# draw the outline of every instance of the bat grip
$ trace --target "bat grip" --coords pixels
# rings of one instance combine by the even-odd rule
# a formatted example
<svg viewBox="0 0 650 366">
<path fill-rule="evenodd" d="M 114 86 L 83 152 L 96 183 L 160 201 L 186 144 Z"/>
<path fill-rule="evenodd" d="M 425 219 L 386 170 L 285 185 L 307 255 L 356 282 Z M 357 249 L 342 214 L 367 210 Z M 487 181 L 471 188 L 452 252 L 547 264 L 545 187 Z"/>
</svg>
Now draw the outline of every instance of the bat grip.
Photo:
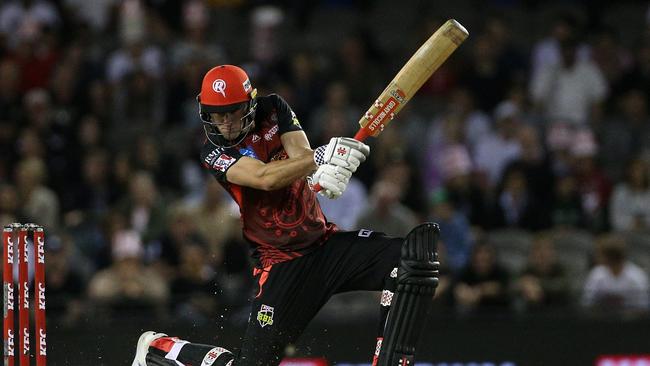
<svg viewBox="0 0 650 366">
<path fill-rule="evenodd" d="M 360 141 L 364 141 L 369 135 L 367 130 L 366 129 L 362 127 L 358 131 L 353 138 L 356 140 Z M 316 184 L 312 185 L 311 190 L 314 192 L 318 192 L 322 190 L 322 188 L 318 183 L 314 183 Z"/>
</svg>

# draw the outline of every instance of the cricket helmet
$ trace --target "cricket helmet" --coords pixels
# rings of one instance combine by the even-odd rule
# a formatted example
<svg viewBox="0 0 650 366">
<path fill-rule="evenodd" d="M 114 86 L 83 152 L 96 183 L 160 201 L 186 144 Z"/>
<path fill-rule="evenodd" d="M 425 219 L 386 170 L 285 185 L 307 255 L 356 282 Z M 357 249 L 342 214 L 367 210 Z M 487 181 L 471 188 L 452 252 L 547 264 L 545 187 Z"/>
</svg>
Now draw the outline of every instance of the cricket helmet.
<svg viewBox="0 0 650 366">
<path fill-rule="evenodd" d="M 200 117 L 208 140 L 214 145 L 227 147 L 236 145 L 244 139 L 253 126 L 257 103 L 256 98 L 257 90 L 253 88 L 246 72 L 242 69 L 233 65 L 221 65 L 213 68 L 206 73 L 203 79 L 200 93 L 197 97 Z M 232 113 L 243 108 L 244 114 L 240 121 L 242 125 L 241 134 L 232 140 L 226 139 L 212 121 L 211 113 Z"/>
</svg>

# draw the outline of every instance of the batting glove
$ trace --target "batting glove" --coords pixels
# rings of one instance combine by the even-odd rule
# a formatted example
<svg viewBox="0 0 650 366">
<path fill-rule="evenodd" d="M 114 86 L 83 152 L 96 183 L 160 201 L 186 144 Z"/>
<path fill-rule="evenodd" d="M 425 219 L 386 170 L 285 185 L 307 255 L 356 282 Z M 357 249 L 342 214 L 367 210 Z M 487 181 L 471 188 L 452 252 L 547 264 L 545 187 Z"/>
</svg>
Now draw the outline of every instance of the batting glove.
<svg viewBox="0 0 650 366">
<path fill-rule="evenodd" d="M 326 164 L 320 166 L 316 172 L 312 175 L 312 182 L 320 185 L 321 189 L 318 193 L 330 199 L 335 199 L 341 196 L 346 189 L 349 181 L 352 175 L 352 172 L 346 168 L 330 164 Z"/>
<path fill-rule="evenodd" d="M 370 147 L 363 143 L 352 138 L 344 137 L 335 137 L 330 140 L 328 145 L 321 146 L 315 149 L 314 154 L 314 161 L 319 166 L 326 164 L 330 164 L 348 169 L 350 172 L 354 173 L 361 163 L 365 161 L 370 152 Z"/>
</svg>

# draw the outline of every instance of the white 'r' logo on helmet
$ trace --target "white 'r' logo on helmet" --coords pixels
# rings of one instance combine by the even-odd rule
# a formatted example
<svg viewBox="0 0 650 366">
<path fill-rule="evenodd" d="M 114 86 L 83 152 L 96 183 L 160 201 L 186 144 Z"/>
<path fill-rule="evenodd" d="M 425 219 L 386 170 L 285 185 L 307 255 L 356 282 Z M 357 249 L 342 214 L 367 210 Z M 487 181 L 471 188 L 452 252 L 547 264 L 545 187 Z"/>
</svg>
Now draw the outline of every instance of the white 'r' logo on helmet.
<svg viewBox="0 0 650 366">
<path fill-rule="evenodd" d="M 224 80 L 220 79 L 216 79 L 213 83 L 212 86 L 213 90 L 218 93 L 222 94 L 224 98 L 226 97 L 225 92 L 226 87 L 226 83 Z"/>
</svg>

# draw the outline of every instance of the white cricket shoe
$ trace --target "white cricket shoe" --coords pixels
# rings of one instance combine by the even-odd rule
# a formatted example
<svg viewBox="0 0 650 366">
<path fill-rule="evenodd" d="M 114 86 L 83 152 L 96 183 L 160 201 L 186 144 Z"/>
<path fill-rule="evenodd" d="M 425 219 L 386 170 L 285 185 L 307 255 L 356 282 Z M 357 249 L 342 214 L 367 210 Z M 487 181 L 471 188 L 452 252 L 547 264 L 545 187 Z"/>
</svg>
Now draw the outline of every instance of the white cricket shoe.
<svg viewBox="0 0 650 366">
<path fill-rule="evenodd" d="M 146 357 L 150 344 L 155 340 L 162 337 L 166 337 L 166 334 L 152 331 L 146 331 L 140 336 L 137 344 L 136 353 L 135 357 L 133 361 L 132 366 L 146 366 Z"/>
</svg>

